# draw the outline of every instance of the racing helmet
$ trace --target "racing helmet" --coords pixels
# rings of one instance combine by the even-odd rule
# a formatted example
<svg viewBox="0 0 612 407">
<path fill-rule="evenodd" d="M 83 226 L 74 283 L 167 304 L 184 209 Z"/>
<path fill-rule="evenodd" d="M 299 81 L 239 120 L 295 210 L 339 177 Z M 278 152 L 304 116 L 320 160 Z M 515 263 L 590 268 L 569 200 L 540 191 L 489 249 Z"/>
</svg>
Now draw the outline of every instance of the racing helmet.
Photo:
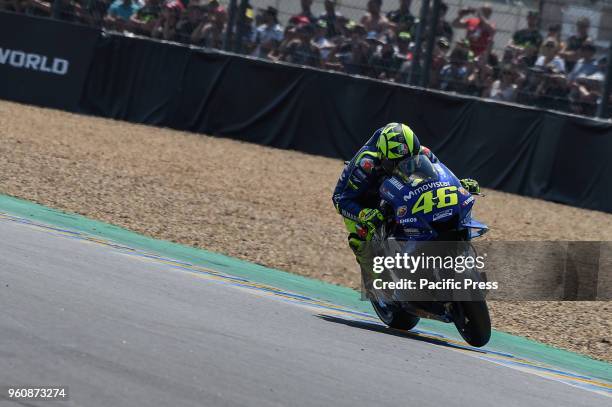
<svg viewBox="0 0 612 407">
<path fill-rule="evenodd" d="M 420 151 L 420 143 L 417 137 L 408 125 L 398 123 L 388 123 L 382 130 L 377 141 L 376 146 L 380 155 L 381 165 L 385 172 L 391 174 L 398 163 L 402 160 L 407 157 L 418 155 Z"/>
</svg>

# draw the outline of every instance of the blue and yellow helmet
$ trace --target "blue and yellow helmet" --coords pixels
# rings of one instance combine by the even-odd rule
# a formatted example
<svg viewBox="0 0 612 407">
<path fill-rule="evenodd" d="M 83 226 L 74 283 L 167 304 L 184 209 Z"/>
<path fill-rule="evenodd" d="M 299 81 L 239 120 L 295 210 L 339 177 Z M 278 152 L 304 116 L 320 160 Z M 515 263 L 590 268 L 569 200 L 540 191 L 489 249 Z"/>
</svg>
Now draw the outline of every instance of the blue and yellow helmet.
<svg viewBox="0 0 612 407">
<path fill-rule="evenodd" d="M 403 158 L 419 154 L 421 146 L 417 137 L 408 125 L 398 123 L 388 123 L 382 130 L 376 144 L 384 169 L 389 170 L 394 167 L 393 163 L 399 162 Z"/>
</svg>

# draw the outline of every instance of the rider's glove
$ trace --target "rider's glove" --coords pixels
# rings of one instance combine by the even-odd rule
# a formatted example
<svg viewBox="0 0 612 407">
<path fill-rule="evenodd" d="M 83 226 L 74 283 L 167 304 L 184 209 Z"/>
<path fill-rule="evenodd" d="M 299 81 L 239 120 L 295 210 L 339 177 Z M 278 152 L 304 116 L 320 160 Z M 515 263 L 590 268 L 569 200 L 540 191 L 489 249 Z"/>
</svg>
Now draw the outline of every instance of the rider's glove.
<svg viewBox="0 0 612 407">
<path fill-rule="evenodd" d="M 384 218 L 383 214 L 377 209 L 373 209 L 365 208 L 360 211 L 358 216 L 359 222 L 358 232 L 359 236 L 367 241 L 371 239 L 374 232 L 379 225 L 383 222 Z"/>
<path fill-rule="evenodd" d="M 470 193 L 475 194 L 479 194 L 480 192 L 480 188 L 479 184 L 476 180 L 469 178 L 465 178 L 467 179 L 461 179 L 460 182 L 463 187 Z"/>
</svg>

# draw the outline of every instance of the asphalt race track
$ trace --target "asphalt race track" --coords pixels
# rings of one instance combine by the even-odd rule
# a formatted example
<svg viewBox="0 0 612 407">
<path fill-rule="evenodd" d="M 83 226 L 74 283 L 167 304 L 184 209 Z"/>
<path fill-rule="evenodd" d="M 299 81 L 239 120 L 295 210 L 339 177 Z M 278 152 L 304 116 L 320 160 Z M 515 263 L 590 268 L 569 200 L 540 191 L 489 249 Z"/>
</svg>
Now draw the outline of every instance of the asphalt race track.
<svg viewBox="0 0 612 407">
<path fill-rule="evenodd" d="M 610 406 L 609 397 L 480 359 L 430 341 L 382 331 L 374 325 L 347 320 L 338 315 L 257 294 L 242 287 L 182 272 L 172 265 L 127 255 L 112 247 L 42 230 L 24 224 L 0 220 L 0 385 L 68 385 L 70 400 L 60 402 L 30 401 L 19 404 L 2 396 L 0 406 L 34 405 L 113 406 L 431 406 L 555 406 Z"/>
</svg>

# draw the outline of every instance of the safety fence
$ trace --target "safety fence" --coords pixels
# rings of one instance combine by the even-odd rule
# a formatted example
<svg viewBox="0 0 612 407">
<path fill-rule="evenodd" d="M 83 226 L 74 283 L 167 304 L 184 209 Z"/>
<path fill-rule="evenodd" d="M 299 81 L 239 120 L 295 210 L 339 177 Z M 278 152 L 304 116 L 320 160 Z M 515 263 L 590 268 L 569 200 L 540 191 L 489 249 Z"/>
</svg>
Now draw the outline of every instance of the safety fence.
<svg viewBox="0 0 612 407">
<path fill-rule="evenodd" d="M 8 13 L 0 13 L 0 98 L 8 99 L 128 121 L 227 137 L 271 146 L 344 159 L 350 158 L 376 128 L 391 120 L 410 123 L 424 143 L 432 148 L 459 176 L 478 178 L 484 186 L 582 207 L 612 212 L 612 190 L 608 187 L 612 174 L 612 161 L 608 157 L 612 147 L 612 123 L 532 108 L 495 102 L 284 63 L 245 57 L 229 53 L 101 31 L 78 25 Z"/>
<path fill-rule="evenodd" d="M 611 112 L 609 107 L 611 83 L 607 82 L 609 44 L 612 37 L 612 5 L 611 1 L 569 0 L 497 0 L 487 3 L 476 0 L 175 0 L 0 0 L 0 8 L 40 16 L 45 16 L 172 41 L 237 52 L 270 60 L 277 60 L 375 78 L 381 80 L 409 84 L 479 97 L 534 106 L 588 116 L 609 117 Z"/>
</svg>

